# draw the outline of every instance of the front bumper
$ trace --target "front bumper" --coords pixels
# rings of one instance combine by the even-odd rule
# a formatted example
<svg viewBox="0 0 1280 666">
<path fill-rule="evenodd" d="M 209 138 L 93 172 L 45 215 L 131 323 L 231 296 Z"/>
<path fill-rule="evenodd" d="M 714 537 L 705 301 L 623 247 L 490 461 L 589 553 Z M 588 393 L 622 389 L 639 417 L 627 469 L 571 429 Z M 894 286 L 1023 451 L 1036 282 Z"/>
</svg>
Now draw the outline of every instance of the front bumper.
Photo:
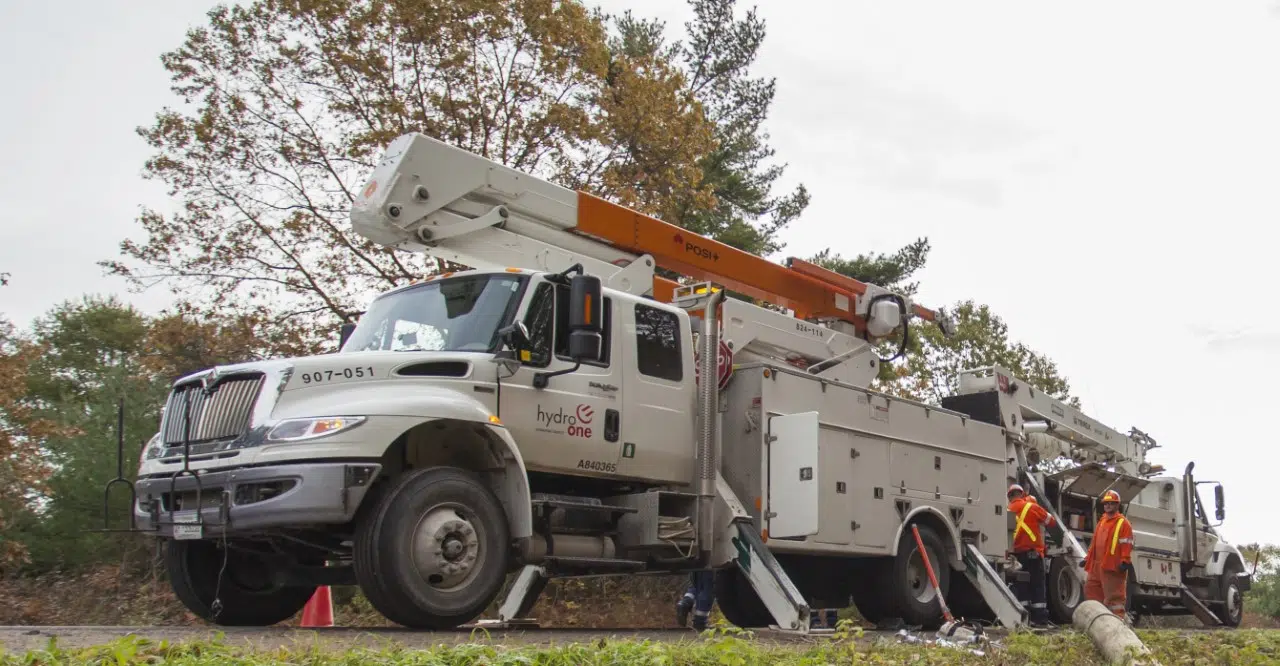
<svg viewBox="0 0 1280 666">
<path fill-rule="evenodd" d="M 137 501 L 134 510 L 137 527 L 159 537 L 174 538 L 177 524 L 180 538 L 197 538 L 250 532 L 273 528 L 345 523 L 351 520 L 381 468 L 377 463 L 339 463 L 300 462 L 287 464 L 216 471 L 199 471 L 197 476 L 163 474 L 139 480 L 136 485 Z"/>
</svg>

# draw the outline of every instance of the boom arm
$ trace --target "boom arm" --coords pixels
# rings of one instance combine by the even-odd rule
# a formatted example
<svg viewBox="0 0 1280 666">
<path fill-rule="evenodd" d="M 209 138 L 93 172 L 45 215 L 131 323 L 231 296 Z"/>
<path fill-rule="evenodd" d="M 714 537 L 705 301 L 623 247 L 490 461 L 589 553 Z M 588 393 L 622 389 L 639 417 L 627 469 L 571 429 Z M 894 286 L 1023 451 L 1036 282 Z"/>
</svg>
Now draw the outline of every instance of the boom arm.
<svg viewBox="0 0 1280 666">
<path fill-rule="evenodd" d="M 869 331 L 872 339 L 897 329 L 899 312 L 937 322 L 950 334 L 950 325 L 943 317 L 881 287 L 857 281 L 795 258 L 786 267 L 586 193 L 572 191 L 414 132 L 397 138 L 390 146 L 353 206 L 351 217 L 356 233 L 385 246 L 428 253 L 474 268 L 519 267 L 557 272 L 579 263 L 615 289 L 671 302 L 676 283 L 654 275 L 658 265 L 691 278 L 709 281 L 793 311 L 798 318 L 846 323 L 859 332 L 868 332 L 867 319 L 882 320 Z"/>
<path fill-rule="evenodd" d="M 1146 452 L 1158 446 L 1151 437 L 1135 428 L 1125 435 L 1059 400 L 1019 380 L 1006 368 L 995 366 L 961 371 L 957 396 L 994 392 L 998 397 L 1000 425 L 1023 435 L 1031 448 L 1042 453 L 1065 454 L 1078 460 L 1108 463 L 1127 474 L 1147 475 L 1157 470 L 1146 461 Z"/>
</svg>

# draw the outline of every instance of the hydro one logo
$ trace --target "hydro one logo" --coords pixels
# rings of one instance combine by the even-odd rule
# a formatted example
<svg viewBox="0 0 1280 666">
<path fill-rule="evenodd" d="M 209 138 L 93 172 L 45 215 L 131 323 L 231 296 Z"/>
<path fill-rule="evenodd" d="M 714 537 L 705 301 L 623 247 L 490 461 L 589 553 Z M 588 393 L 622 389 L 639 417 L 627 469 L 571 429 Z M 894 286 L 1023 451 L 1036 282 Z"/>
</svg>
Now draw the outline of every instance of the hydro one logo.
<svg viewBox="0 0 1280 666">
<path fill-rule="evenodd" d="M 579 404 L 573 413 L 567 413 L 563 408 L 559 408 L 554 412 L 544 410 L 541 405 L 537 405 L 537 420 L 541 429 L 548 432 L 563 432 L 571 436 L 587 438 L 592 437 L 592 430 L 589 426 L 592 422 L 594 415 L 594 411 L 590 405 Z"/>
</svg>

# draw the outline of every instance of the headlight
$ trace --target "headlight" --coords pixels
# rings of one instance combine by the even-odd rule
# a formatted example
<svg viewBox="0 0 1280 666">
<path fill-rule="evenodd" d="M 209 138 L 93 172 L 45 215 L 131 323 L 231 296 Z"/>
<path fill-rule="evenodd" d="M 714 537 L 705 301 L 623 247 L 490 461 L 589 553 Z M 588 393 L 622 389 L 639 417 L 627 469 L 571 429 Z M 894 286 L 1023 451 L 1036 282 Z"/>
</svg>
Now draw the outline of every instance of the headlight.
<svg viewBox="0 0 1280 666">
<path fill-rule="evenodd" d="M 161 433 L 156 433 L 148 442 L 144 448 L 144 460 L 151 460 L 159 457 L 164 448 L 161 439 Z"/>
<path fill-rule="evenodd" d="M 267 441 L 276 441 L 293 442 L 307 440 L 329 435 L 356 427 L 367 420 L 365 416 L 331 416 L 285 420 L 273 427 L 267 435 Z"/>
</svg>

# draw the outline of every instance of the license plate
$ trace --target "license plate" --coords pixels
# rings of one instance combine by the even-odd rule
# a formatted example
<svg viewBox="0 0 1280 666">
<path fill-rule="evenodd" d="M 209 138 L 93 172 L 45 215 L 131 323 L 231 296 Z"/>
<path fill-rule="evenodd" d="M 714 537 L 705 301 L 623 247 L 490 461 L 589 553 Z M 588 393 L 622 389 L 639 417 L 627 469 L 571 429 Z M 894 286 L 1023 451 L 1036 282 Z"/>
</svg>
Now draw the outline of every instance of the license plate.
<svg viewBox="0 0 1280 666">
<path fill-rule="evenodd" d="M 177 540 L 192 540 L 202 538 L 202 524 L 198 522 L 199 518 L 195 511 L 174 512 L 173 537 Z"/>
<path fill-rule="evenodd" d="M 202 538 L 202 525 L 198 524 L 175 524 L 173 527 L 173 536 L 175 540 L 196 540 Z"/>
</svg>

